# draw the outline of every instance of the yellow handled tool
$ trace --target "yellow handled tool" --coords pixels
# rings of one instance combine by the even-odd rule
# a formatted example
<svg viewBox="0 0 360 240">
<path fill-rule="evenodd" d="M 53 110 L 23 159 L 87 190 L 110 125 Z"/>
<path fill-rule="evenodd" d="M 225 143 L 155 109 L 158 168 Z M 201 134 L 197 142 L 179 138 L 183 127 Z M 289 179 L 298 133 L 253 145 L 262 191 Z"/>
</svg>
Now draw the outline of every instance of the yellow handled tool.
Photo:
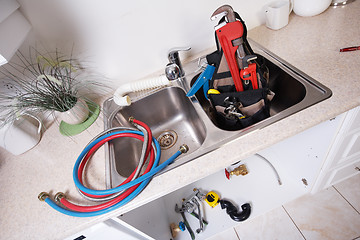
<svg viewBox="0 0 360 240">
<path fill-rule="evenodd" d="M 220 94 L 220 92 L 218 90 L 214 89 L 209 89 L 207 93 L 208 95 L 211 94 Z"/>
</svg>

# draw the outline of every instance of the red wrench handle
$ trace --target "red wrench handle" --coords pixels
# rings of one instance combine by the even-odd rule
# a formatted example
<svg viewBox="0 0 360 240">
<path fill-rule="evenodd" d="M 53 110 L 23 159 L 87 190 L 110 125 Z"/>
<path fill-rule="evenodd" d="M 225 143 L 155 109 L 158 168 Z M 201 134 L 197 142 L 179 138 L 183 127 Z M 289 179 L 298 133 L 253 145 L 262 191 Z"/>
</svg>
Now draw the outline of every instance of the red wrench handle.
<svg viewBox="0 0 360 240">
<path fill-rule="evenodd" d="M 247 80 L 251 81 L 253 89 L 258 89 L 258 83 L 256 69 L 256 63 L 252 63 L 246 68 L 241 70 L 240 74 L 242 79 L 245 81 Z"/>
<path fill-rule="evenodd" d="M 239 46 L 233 46 L 232 41 L 239 38 L 243 36 L 243 27 L 242 22 L 236 21 L 234 22 L 230 22 L 225 25 L 217 30 L 216 31 L 219 41 L 224 53 L 231 74 L 237 91 L 244 91 L 240 75 L 240 73 L 235 54 Z"/>
</svg>

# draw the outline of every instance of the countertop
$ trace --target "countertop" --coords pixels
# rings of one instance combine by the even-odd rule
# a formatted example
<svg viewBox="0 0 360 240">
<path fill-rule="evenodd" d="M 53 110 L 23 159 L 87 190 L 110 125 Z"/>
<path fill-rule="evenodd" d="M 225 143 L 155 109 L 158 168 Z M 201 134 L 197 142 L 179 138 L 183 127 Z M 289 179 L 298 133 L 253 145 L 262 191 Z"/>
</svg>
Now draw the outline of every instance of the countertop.
<svg viewBox="0 0 360 240">
<path fill-rule="evenodd" d="M 65 137 L 60 134 L 56 123 L 46 129 L 40 143 L 30 151 L 19 156 L 14 156 L 0 149 L 0 183 L 1 187 L 0 202 L 0 239 L 62 239 L 86 228 L 96 223 L 118 215 L 166 194 L 220 170 L 238 160 L 249 156 L 267 147 L 338 115 L 360 104 L 360 51 L 340 53 L 339 48 L 359 45 L 360 37 L 360 19 L 358 14 L 360 10 L 360 1 L 356 1 L 343 8 L 330 8 L 325 12 L 317 16 L 304 18 L 291 14 L 289 24 L 283 29 L 276 31 L 268 29 L 263 25 L 249 31 L 248 36 L 299 69 L 331 89 L 333 93 L 332 97 L 269 126 L 239 138 L 227 144 L 216 150 L 154 178 L 143 192 L 135 199 L 125 206 L 103 216 L 88 218 L 76 218 L 63 215 L 55 211 L 36 198 L 41 191 L 49 191 L 52 195 L 59 191 L 65 192 L 70 198 L 82 203 L 86 203 L 77 193 L 72 180 L 72 170 L 74 162 L 85 145 L 103 129 L 102 116 L 86 131 L 75 137 Z M 91 161 L 87 176 L 94 188 L 104 188 L 104 153 L 102 148 Z"/>
</svg>

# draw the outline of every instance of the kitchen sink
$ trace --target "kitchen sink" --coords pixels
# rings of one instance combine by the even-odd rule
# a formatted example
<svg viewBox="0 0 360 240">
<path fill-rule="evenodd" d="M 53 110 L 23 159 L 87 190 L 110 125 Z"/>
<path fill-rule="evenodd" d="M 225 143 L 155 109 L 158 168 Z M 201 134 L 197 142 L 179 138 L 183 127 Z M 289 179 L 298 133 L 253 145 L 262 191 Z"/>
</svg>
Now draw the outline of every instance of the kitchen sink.
<svg viewBox="0 0 360 240">
<path fill-rule="evenodd" d="M 274 63 L 267 58 L 264 58 L 265 64 L 268 67 L 270 75 L 269 76 L 269 89 L 276 94 L 271 102 L 270 109 L 270 116 L 274 116 L 283 111 L 301 102 L 305 98 L 307 91 L 306 85 L 299 78 L 295 76 L 289 71 L 285 71 L 279 66 Z M 215 126 L 221 129 L 228 130 L 228 129 L 222 127 L 217 121 L 213 111 L 214 111 L 209 102 L 205 97 L 203 91 L 198 91 L 195 95 L 199 102 L 202 107 Z M 200 74 L 197 74 L 191 81 L 190 85 L 194 84 Z M 263 56 L 257 53 L 258 58 Z M 319 89 L 321 95 L 321 89 Z"/>
<path fill-rule="evenodd" d="M 158 139 L 162 147 L 160 163 L 167 159 L 178 150 L 180 145 L 185 144 L 189 145 L 189 152 L 182 155 L 161 172 L 167 171 L 216 149 L 230 141 L 262 128 L 326 99 L 333 93 L 326 87 L 261 46 L 249 39 L 250 44 L 257 55 L 265 58 L 270 74 L 269 87 L 276 94 L 271 103 L 270 117 L 251 126 L 237 131 L 229 131 L 222 129 L 212 116 L 210 107 L 201 90 L 194 97 L 186 98 L 186 93 L 200 72 L 197 59 L 183 65 L 186 77 L 172 81 L 172 85 L 164 88 L 153 90 L 147 93 L 141 93 L 140 96 L 134 95 L 138 100 L 133 102 L 130 106 L 122 107 L 117 106 L 110 97 L 105 101 L 103 107 L 105 129 L 120 126 L 131 126 L 128 120 L 131 116 L 146 123 L 152 129 L 154 137 Z M 106 180 L 108 187 L 114 187 L 121 183 L 136 168 L 141 151 L 141 142 L 130 138 L 120 139 L 111 140 L 106 146 Z"/>
<path fill-rule="evenodd" d="M 182 144 L 186 143 L 189 148 L 189 153 L 196 151 L 201 146 L 205 139 L 206 135 L 206 129 L 204 124 L 198 115 L 190 100 L 186 96 L 185 92 L 181 88 L 175 87 L 168 87 L 161 90 L 155 94 L 150 95 L 139 100 L 130 105 L 119 109 L 112 118 L 111 127 L 116 127 L 120 126 L 133 127 L 129 122 L 129 118 L 132 117 L 145 123 L 151 128 L 153 135 L 158 141 L 161 147 L 161 154 L 160 163 L 165 161 L 174 154 L 174 149 L 178 150 Z M 116 171 L 123 177 L 128 177 L 133 172 L 137 165 L 141 152 L 142 142 L 138 140 L 129 138 L 119 138 L 112 141 L 113 154 Z"/>
</svg>

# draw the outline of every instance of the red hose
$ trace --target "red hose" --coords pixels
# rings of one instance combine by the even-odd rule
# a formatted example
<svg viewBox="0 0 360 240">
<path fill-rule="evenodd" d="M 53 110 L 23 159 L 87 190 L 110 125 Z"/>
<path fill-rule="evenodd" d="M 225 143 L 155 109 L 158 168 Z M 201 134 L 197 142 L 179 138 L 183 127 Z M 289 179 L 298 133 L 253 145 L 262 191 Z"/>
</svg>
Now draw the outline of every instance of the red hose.
<svg viewBox="0 0 360 240">
<path fill-rule="evenodd" d="M 116 204 L 121 201 L 133 192 L 140 184 L 140 183 L 128 189 L 117 197 L 104 203 L 96 205 L 88 206 L 82 206 L 74 204 L 70 202 L 65 198 L 61 198 L 60 201 L 64 206 L 72 210 L 80 212 L 89 212 L 102 210 L 112 206 Z M 120 137 L 132 137 L 144 141 L 144 137 L 137 134 L 129 133 L 121 133 L 114 135 L 110 136 L 102 140 L 92 147 L 79 165 L 78 174 L 79 181 L 82 183 L 82 176 L 84 168 L 87 162 L 90 158 L 97 150 L 100 147 L 105 143 L 113 139 Z M 152 140 L 152 134 L 150 128 L 145 124 L 138 120 L 134 120 L 133 122 L 140 125 L 144 127 L 148 133 L 149 139 L 146 150 L 145 158 L 146 160 L 150 152 L 150 160 L 148 166 L 143 174 L 148 173 L 151 169 L 154 162 L 154 150 L 151 146 Z M 131 175 L 123 182 L 119 186 L 124 184 L 130 182 L 136 172 L 136 168 Z M 98 196 L 92 195 L 81 192 L 85 195 L 91 197 L 96 197 L 101 198 L 106 197 L 112 194 L 108 195 Z"/>
<path fill-rule="evenodd" d="M 78 177 L 81 184 L 83 184 L 82 179 L 82 173 L 85 166 L 88 160 L 96 150 L 106 142 L 110 140 L 114 139 L 118 137 L 122 137 L 117 134 L 116 137 L 111 137 L 106 141 L 103 140 L 97 144 L 91 149 L 89 151 L 84 158 L 80 164 L 78 172 Z M 148 142 L 146 150 L 145 158 L 146 160 L 148 156 L 151 149 L 152 139 L 152 133 L 150 128 L 144 123 L 138 120 L 134 119 L 133 120 L 134 123 L 144 127 L 147 132 L 148 138 Z M 134 135 L 127 133 L 119 133 L 121 134 L 125 137 L 133 137 L 138 139 L 144 141 L 142 136 L 136 134 Z M 136 172 L 137 168 L 136 168 L 132 174 L 122 183 L 118 186 L 125 184 L 131 181 Z M 101 198 L 106 197 L 111 195 L 112 194 L 99 196 L 100 195 L 93 195 L 85 193 L 81 191 L 84 195 L 95 198 Z M 147 169 L 149 169 L 150 170 L 153 164 L 154 159 L 153 158 L 149 159 L 152 160 L 148 165 Z"/>
<path fill-rule="evenodd" d="M 82 176 L 84 168 L 86 164 L 90 158 L 97 150 L 97 149 L 105 143 L 113 139 L 121 137 L 132 137 L 143 141 L 144 138 L 141 136 L 136 134 L 126 133 L 118 133 L 120 134 L 113 135 L 106 138 L 102 140 L 91 148 L 82 161 L 79 166 L 78 173 L 78 178 L 82 185 L 83 183 L 83 178 Z M 81 192 L 87 196 L 97 198 L 101 198 L 112 195 L 110 194 L 101 196 L 88 194 L 81 191 Z M 136 171 L 136 168 L 131 175 L 121 184 L 120 185 L 127 183 L 132 179 Z"/>
</svg>

